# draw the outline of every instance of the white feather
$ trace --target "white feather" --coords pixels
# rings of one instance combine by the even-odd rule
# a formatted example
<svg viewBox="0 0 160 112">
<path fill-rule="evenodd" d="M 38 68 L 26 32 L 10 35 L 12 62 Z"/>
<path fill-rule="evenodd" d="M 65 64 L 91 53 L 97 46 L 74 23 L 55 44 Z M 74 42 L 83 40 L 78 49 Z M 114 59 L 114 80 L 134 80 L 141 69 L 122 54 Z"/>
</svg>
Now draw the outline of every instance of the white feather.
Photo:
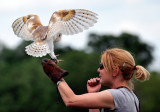
<svg viewBox="0 0 160 112">
<path fill-rule="evenodd" d="M 63 25 L 62 24 L 64 23 L 60 22 L 56 22 L 53 27 L 48 27 L 50 28 L 48 33 L 47 36 L 48 37 L 47 40 L 50 40 L 52 38 L 63 29 Z"/>
<path fill-rule="evenodd" d="M 79 32 L 80 32 L 78 28 L 77 29 L 77 25 L 70 20 L 68 21 L 70 25 L 71 25 L 74 31 L 74 34 L 78 33 Z"/>
<path fill-rule="evenodd" d="M 15 31 L 16 35 L 19 35 L 20 32 L 24 24 L 24 23 L 21 22 L 20 26 L 18 27 L 16 33 Z"/>
<path fill-rule="evenodd" d="M 84 31 L 82 30 L 84 29 L 82 24 L 80 23 L 82 22 L 78 22 L 80 21 L 75 18 L 71 19 L 74 21 L 72 22 L 76 22 L 75 23 L 78 27 L 80 30 L 80 31 Z"/>
<path fill-rule="evenodd" d="M 75 17 L 80 19 L 84 21 L 92 26 L 94 26 L 92 25 L 98 21 L 92 19 L 81 17 L 83 16 L 75 15 Z"/>
<path fill-rule="evenodd" d="M 78 13 L 90 13 L 88 14 L 98 16 L 97 14 L 91 11 L 83 9 L 76 9 L 75 11 Z"/>
<path fill-rule="evenodd" d="M 70 35 L 73 35 L 75 31 L 74 30 L 72 26 L 69 22 L 68 20 L 66 23 L 70 32 Z"/>
<path fill-rule="evenodd" d="M 70 26 L 68 22 L 69 21 L 65 22 L 67 26 L 68 32 L 69 30 L 69 35 L 72 35 L 72 31 Z"/>
<path fill-rule="evenodd" d="M 13 29 L 16 35 L 18 34 L 16 32 L 21 23 L 20 21 L 16 21 L 16 24 L 14 25 L 14 29 Z"/>
<path fill-rule="evenodd" d="M 73 19 L 79 24 L 81 25 L 79 26 L 83 26 L 81 28 L 86 30 L 86 29 L 90 28 L 89 27 L 86 22 L 83 21 L 75 17 Z"/>
<path fill-rule="evenodd" d="M 83 30 L 78 22 L 73 19 L 69 20 L 74 24 L 75 24 L 75 26 L 78 30 L 80 32 L 84 31 Z"/>
<path fill-rule="evenodd" d="M 21 18 L 16 19 L 13 23 L 12 26 L 14 29 L 15 27 L 18 22 L 18 20 L 19 22 Z"/>
<path fill-rule="evenodd" d="M 62 32 L 64 35 L 68 35 L 67 29 L 64 21 L 61 23 L 63 24 L 63 28 Z"/>
<path fill-rule="evenodd" d="M 26 40 L 33 40 L 33 36 L 32 35 L 28 30 L 28 28 L 26 24 L 24 25 L 23 26 L 18 36 L 21 37 Z"/>
<path fill-rule="evenodd" d="M 75 19 L 79 20 L 79 22 L 82 22 L 80 23 L 84 25 L 82 26 L 90 27 L 91 25 L 86 21 L 82 18 L 75 16 Z"/>
<path fill-rule="evenodd" d="M 25 50 L 29 56 L 30 55 L 36 57 L 40 57 L 44 56 L 49 53 L 50 53 L 49 47 L 47 43 L 43 44 L 37 42 L 33 42 L 33 43 L 27 46 L 26 45 L 26 50 Z"/>
<path fill-rule="evenodd" d="M 78 16 L 80 16 L 87 19 L 93 20 L 97 20 L 98 18 L 96 16 L 87 14 L 79 13 L 75 14 Z"/>
<path fill-rule="evenodd" d="M 69 35 L 70 33 L 70 32 L 66 23 L 67 22 L 63 22 L 64 28 L 66 32 L 66 35 Z"/>
</svg>

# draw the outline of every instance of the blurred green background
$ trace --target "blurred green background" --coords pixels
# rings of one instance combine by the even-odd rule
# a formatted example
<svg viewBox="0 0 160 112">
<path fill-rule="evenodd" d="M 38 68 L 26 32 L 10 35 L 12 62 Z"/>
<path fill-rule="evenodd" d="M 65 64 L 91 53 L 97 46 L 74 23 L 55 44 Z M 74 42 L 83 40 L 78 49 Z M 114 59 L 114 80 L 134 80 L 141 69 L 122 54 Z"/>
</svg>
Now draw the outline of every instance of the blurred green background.
<svg viewBox="0 0 160 112">
<path fill-rule="evenodd" d="M 62 112 L 88 112 L 88 109 L 84 109 L 65 107 L 63 102 L 57 104 L 57 96 L 56 87 L 48 78 L 43 71 L 41 64 L 41 60 L 44 58 L 51 58 L 48 56 L 41 58 L 37 58 L 29 56 L 25 53 L 25 46 L 32 42 L 23 42 L 15 49 L 9 49 L 1 44 L 0 49 L 0 112 Z M 65 79 L 66 81 L 76 94 L 82 94 L 87 92 L 86 88 L 86 84 L 87 80 L 93 77 L 98 77 L 97 69 L 99 65 L 101 53 L 107 48 L 112 48 L 116 47 L 125 49 L 129 51 L 134 56 L 137 65 L 141 65 L 147 68 L 151 63 L 153 59 L 152 53 L 154 49 L 154 47 L 147 44 L 140 40 L 140 38 L 136 35 L 125 33 L 123 33 L 117 36 L 112 35 L 92 33 L 88 35 L 88 45 L 85 49 L 81 50 L 75 50 L 74 48 L 68 47 L 61 48 L 57 42 L 55 48 L 55 54 L 59 54 L 61 55 L 57 58 L 65 61 L 59 63 L 58 65 L 69 72 L 69 75 Z M 135 88 L 135 92 L 140 100 L 141 104 L 141 112 L 159 112 L 160 108 L 159 104 L 160 100 L 159 93 L 160 95 L 160 90 L 158 87 L 160 84 L 160 73 L 154 71 L 150 71 L 151 75 L 150 80 L 142 83 L 138 81 L 134 80 Z M 105 89 L 104 87 L 101 89 Z"/>
</svg>

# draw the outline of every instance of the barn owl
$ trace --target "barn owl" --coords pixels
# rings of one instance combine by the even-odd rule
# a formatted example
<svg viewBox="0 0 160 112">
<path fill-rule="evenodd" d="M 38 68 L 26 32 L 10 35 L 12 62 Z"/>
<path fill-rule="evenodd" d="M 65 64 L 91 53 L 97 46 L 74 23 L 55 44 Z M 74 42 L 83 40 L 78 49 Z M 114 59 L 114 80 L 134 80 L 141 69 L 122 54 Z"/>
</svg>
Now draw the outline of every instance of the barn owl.
<svg viewBox="0 0 160 112">
<path fill-rule="evenodd" d="M 13 30 L 15 34 L 16 35 L 27 41 L 29 41 L 30 40 L 34 42 L 24 48 L 26 48 L 25 50 L 27 54 L 36 57 L 41 57 L 46 55 L 49 54 L 51 58 L 52 59 L 56 61 L 57 61 L 57 58 L 54 52 L 54 43 L 60 41 L 62 35 L 71 35 L 79 33 L 85 30 L 94 25 L 97 21 L 97 14 L 91 11 L 83 9 L 70 9 L 68 10 L 63 10 L 55 11 L 52 15 L 49 22 L 48 26 L 43 26 L 40 20 L 38 15 L 31 14 L 26 16 L 21 17 L 15 20 L 12 25 Z"/>
</svg>

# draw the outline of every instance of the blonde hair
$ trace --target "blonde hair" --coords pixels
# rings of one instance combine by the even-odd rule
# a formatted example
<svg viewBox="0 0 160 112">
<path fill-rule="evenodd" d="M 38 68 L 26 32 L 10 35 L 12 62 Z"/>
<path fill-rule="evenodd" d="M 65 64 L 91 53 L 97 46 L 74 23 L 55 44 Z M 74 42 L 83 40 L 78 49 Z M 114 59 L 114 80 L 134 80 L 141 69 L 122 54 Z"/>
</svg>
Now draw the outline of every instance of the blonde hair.
<svg viewBox="0 0 160 112">
<path fill-rule="evenodd" d="M 101 61 L 103 64 L 105 70 L 110 72 L 114 72 L 112 71 L 118 66 L 122 72 L 123 78 L 128 81 L 128 85 L 133 89 L 133 87 L 134 87 L 132 82 L 131 81 L 132 76 L 133 78 L 134 70 L 136 70 L 135 77 L 137 79 L 141 81 L 144 81 L 149 79 L 150 73 L 143 67 L 139 65 L 135 65 L 135 62 L 133 56 L 127 51 L 122 49 L 116 48 L 111 48 L 113 49 L 108 49 L 103 53 L 101 57 Z"/>
</svg>

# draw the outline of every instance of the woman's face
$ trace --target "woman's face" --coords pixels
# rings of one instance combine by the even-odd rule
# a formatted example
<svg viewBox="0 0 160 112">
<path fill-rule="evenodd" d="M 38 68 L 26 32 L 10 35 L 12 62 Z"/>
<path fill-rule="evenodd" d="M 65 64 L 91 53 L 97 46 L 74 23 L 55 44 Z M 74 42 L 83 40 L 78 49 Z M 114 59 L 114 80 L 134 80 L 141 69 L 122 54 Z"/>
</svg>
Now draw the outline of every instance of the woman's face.
<svg viewBox="0 0 160 112">
<path fill-rule="evenodd" d="M 105 86 L 109 86 L 110 87 L 112 83 L 111 84 L 112 78 L 112 74 L 108 72 L 103 68 L 99 67 L 97 71 L 99 74 L 101 84 Z"/>
</svg>

